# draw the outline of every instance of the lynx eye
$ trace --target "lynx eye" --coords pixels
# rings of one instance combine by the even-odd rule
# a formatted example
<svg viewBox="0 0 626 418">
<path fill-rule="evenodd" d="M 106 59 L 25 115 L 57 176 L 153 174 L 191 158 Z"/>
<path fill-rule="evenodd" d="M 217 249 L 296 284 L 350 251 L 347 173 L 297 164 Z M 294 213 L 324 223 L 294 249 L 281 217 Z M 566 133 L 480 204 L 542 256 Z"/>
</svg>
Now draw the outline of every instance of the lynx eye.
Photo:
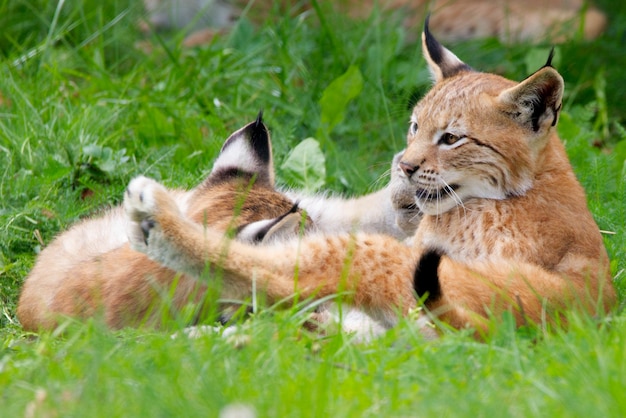
<svg viewBox="0 0 626 418">
<path fill-rule="evenodd" d="M 447 133 L 442 134 L 438 142 L 441 145 L 453 145 L 459 141 L 462 137 L 449 133 L 445 132 Z"/>
<path fill-rule="evenodd" d="M 411 121 L 409 127 L 409 135 L 413 136 L 414 135 L 416 134 L 418 129 L 418 125 L 417 122 Z"/>
</svg>

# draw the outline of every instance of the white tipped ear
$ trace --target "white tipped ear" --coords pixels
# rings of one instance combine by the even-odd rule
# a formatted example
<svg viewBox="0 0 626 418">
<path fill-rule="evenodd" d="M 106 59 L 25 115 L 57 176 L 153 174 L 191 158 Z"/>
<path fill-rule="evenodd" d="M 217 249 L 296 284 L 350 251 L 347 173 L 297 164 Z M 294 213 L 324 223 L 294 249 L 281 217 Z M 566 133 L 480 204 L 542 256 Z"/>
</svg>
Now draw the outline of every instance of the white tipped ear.
<svg viewBox="0 0 626 418">
<path fill-rule="evenodd" d="M 212 181 L 220 181 L 240 174 L 256 175 L 256 181 L 272 186 L 274 185 L 274 171 L 271 144 L 269 133 L 266 127 L 262 122 L 262 114 L 260 113 L 257 120 L 236 131 L 226 140 L 214 165 L 211 174 L 207 180 Z"/>
<path fill-rule="evenodd" d="M 439 82 L 444 79 L 455 75 L 463 71 L 472 71 L 471 67 L 460 60 L 457 56 L 442 45 L 431 35 L 429 28 L 429 17 L 427 17 L 425 23 L 422 35 L 422 42 L 423 54 L 428 64 L 432 76 L 435 82 Z"/>
<path fill-rule="evenodd" d="M 521 124 L 529 127 L 535 132 L 546 130 L 556 125 L 561 108 L 564 85 L 563 78 L 553 67 L 547 66 L 542 68 L 516 86 L 502 92 L 498 98 L 506 113 Z"/>
</svg>

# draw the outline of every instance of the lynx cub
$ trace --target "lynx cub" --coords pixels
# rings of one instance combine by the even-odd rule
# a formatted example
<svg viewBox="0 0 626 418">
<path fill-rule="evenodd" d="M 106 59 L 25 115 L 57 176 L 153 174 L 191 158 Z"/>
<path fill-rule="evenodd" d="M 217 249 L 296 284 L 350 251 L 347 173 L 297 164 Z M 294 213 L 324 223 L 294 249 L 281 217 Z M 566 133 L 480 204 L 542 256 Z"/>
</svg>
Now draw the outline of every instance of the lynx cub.
<svg viewBox="0 0 626 418">
<path fill-rule="evenodd" d="M 415 204 L 424 214 L 409 247 L 386 235 L 362 233 L 344 234 L 309 234 L 297 244 L 283 241 L 261 247 L 233 240 L 226 245 L 222 232 L 189 219 L 180 209 L 171 193 L 154 181 L 141 176 L 130 182 L 124 201 L 132 247 L 166 266 L 200 277 L 208 266 L 220 266 L 225 272 L 224 287 L 243 298 L 250 293 L 253 282 L 272 300 L 279 300 L 297 292 L 304 297 L 321 298 L 344 290 L 353 293 L 349 301 L 387 326 L 395 325 L 399 314 L 406 314 L 418 304 L 416 296 L 423 299 L 429 313 L 457 328 L 470 326 L 483 331 L 488 317 L 510 311 L 520 324 L 555 320 L 566 310 L 578 309 L 594 314 L 614 307 L 616 299 L 602 237 L 586 205 L 585 195 L 573 172 L 555 128 L 561 106 L 564 80 L 549 62 L 519 84 L 496 75 L 474 71 L 433 38 L 426 24 L 422 37 L 424 54 L 436 83 L 411 114 L 406 151 L 398 159 L 402 187 L 393 188 L 400 196 L 413 195 Z"/>
<path fill-rule="evenodd" d="M 132 232 L 131 240 L 143 240 L 143 232 L 130 227 L 122 208 L 118 207 L 108 211 L 102 216 L 79 223 L 55 239 L 41 254 L 24 284 L 18 304 L 17 315 L 24 328 L 33 331 L 56 328 L 60 318 L 68 316 L 84 318 L 100 314 L 111 328 L 144 325 L 159 325 L 161 317 L 156 305 L 172 290 L 171 309 L 177 311 L 189 302 L 204 303 L 206 286 L 193 276 L 181 275 L 150 259 L 145 255 L 130 248 L 127 230 Z M 392 208 L 391 187 L 358 199 L 348 199 L 301 195 L 291 190 L 288 195 L 275 189 L 270 137 L 259 116 L 258 120 L 233 133 L 226 141 L 208 179 L 191 191 L 169 190 L 168 195 L 176 207 L 189 221 L 208 226 L 222 235 L 230 229 L 238 241 L 263 245 L 299 235 L 305 207 L 307 215 L 306 230 L 349 231 L 357 226 L 373 232 L 388 233 L 401 239 L 407 236 L 396 224 L 396 216 L 412 233 L 419 218 L 417 209 Z M 229 293 L 225 291 L 222 298 L 239 297 L 241 292 Z M 399 172 L 397 168 L 393 178 L 397 179 Z"/>
</svg>

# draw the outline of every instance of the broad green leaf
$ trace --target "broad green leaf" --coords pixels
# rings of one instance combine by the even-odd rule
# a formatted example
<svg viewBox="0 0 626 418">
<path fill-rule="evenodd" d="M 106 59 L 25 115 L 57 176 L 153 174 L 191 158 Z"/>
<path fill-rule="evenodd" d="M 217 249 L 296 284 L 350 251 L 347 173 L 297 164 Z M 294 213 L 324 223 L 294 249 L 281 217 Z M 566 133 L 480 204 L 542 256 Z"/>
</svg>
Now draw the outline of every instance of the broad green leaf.
<svg viewBox="0 0 626 418">
<path fill-rule="evenodd" d="M 50 182 L 56 181 L 70 174 L 73 168 L 69 166 L 60 162 L 54 157 L 49 157 L 43 167 L 42 174 L 43 178 Z"/>
<path fill-rule="evenodd" d="M 324 186 L 326 179 L 325 157 L 320 148 L 318 141 L 313 138 L 308 138 L 304 140 L 293 149 L 281 166 L 283 177 L 289 182 L 291 186 L 302 188 L 308 192 L 313 192 Z"/>
<path fill-rule="evenodd" d="M 94 144 L 89 144 L 83 147 L 83 154 L 86 156 L 94 158 L 101 158 L 102 154 L 102 147 L 98 145 Z"/>
<path fill-rule="evenodd" d="M 319 102 L 321 110 L 321 119 L 320 130 L 327 135 L 332 131 L 332 129 L 344 119 L 347 105 L 361 93 L 363 86 L 363 78 L 359 69 L 355 66 L 350 66 L 346 72 L 331 82 L 324 91 Z"/>
</svg>

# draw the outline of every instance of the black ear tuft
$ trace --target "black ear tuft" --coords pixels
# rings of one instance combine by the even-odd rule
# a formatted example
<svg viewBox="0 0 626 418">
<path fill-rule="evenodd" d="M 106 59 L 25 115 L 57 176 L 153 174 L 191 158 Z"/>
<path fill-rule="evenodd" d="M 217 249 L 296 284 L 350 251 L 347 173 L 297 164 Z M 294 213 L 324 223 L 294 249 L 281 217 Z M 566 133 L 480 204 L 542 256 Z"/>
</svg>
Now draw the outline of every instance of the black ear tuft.
<svg viewBox="0 0 626 418">
<path fill-rule="evenodd" d="M 430 14 L 425 18 L 424 29 L 424 38 L 426 50 L 430 58 L 435 64 L 439 66 L 446 65 L 445 58 L 445 53 L 446 49 L 431 33 L 429 28 Z M 446 75 L 444 72 L 444 78 L 449 76 L 453 74 Z M 468 68 L 468 66 L 464 66 Z"/>
<path fill-rule="evenodd" d="M 251 146 L 251 152 L 255 154 L 256 159 L 263 163 L 269 163 L 271 156 L 271 146 L 269 133 L 266 127 L 262 122 L 262 114 L 259 114 L 259 116 L 255 121 L 250 123 L 234 133 L 227 139 L 223 145 L 220 153 L 224 154 L 227 149 L 233 145 L 241 141 L 248 141 Z"/>
<path fill-rule="evenodd" d="M 443 53 L 443 47 L 434 37 L 430 31 L 429 27 L 430 13 L 426 18 L 424 23 L 424 27 L 423 31 L 426 48 L 433 62 L 439 65 L 443 61 L 442 57 Z"/>
<path fill-rule="evenodd" d="M 555 53 L 555 49 L 553 45 L 550 52 L 546 63 L 544 66 L 545 67 L 553 67 L 552 65 L 552 61 L 554 57 Z"/>
<path fill-rule="evenodd" d="M 250 123 L 245 129 L 250 130 L 250 136 L 253 148 L 257 154 L 259 159 L 264 163 L 268 163 L 270 161 L 271 153 L 271 148 L 268 129 L 262 122 L 263 111 L 260 111 L 255 122 Z"/>
<path fill-rule="evenodd" d="M 423 53 L 429 65 L 429 68 L 436 82 L 438 82 L 446 78 L 451 77 L 463 71 L 472 71 L 471 67 L 464 63 L 454 54 L 438 42 L 430 32 L 429 25 L 430 15 L 428 15 L 425 20 L 424 28 L 422 36 L 422 41 Z"/>
<path fill-rule="evenodd" d="M 420 299 L 426 296 L 426 300 L 432 301 L 438 299 L 441 295 L 441 291 L 438 274 L 438 269 L 441 259 L 441 253 L 435 250 L 431 250 L 424 252 L 419 261 L 414 274 L 414 288 L 418 297 Z"/>
</svg>

